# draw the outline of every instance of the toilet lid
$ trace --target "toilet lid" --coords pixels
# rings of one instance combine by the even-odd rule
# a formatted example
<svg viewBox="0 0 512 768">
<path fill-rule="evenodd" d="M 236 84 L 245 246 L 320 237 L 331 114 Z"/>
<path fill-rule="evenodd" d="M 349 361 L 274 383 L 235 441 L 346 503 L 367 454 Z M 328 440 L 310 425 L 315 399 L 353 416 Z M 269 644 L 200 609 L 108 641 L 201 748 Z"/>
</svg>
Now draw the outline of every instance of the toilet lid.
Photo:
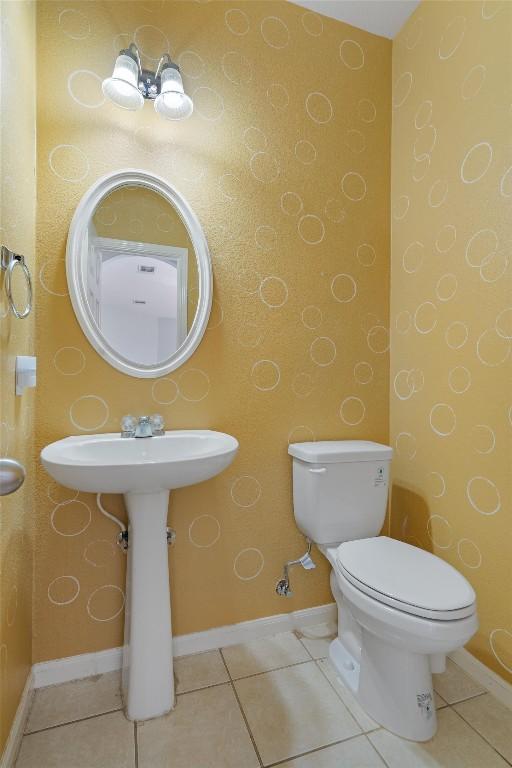
<svg viewBox="0 0 512 768">
<path fill-rule="evenodd" d="M 431 553 L 400 541 L 382 536 L 342 543 L 336 551 L 336 563 L 341 573 L 356 587 L 377 600 L 418 616 L 445 620 L 465 617 L 474 613 L 476 596 L 469 582 L 452 566 Z"/>
</svg>

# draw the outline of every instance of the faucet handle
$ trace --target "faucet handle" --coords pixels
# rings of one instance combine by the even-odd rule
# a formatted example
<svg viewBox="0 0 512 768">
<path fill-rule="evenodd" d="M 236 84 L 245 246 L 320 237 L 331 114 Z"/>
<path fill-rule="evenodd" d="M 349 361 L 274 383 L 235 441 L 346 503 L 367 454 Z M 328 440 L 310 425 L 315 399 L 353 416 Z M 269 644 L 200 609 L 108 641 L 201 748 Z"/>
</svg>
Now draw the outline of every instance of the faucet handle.
<svg viewBox="0 0 512 768">
<path fill-rule="evenodd" d="M 122 436 L 129 437 L 135 435 L 136 424 L 137 422 L 135 417 L 129 414 L 124 416 L 123 416 L 120 423 L 121 427 L 121 432 Z"/>
<path fill-rule="evenodd" d="M 153 435 L 160 436 L 165 434 L 165 426 L 163 417 L 159 414 L 152 414 L 149 419 L 152 429 Z"/>
</svg>

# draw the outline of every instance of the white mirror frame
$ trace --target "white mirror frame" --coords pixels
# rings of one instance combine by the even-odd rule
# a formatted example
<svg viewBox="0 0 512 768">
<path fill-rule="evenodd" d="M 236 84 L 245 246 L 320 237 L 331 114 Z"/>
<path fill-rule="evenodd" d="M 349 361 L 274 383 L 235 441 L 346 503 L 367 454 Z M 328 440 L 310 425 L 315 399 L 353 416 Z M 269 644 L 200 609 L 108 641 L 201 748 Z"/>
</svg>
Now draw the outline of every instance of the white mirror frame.
<svg viewBox="0 0 512 768">
<path fill-rule="evenodd" d="M 188 203 L 180 193 L 162 178 L 141 170 L 127 169 L 108 174 L 95 182 L 83 196 L 72 218 L 67 241 L 66 260 L 66 269 L 69 292 L 75 314 L 85 336 L 100 356 L 116 369 L 131 376 L 141 378 L 157 378 L 165 375 L 185 363 L 197 348 L 205 332 L 211 310 L 213 286 L 212 267 L 207 242 L 198 219 Z M 118 189 L 127 186 L 140 186 L 158 193 L 170 203 L 178 213 L 187 229 L 197 258 L 199 281 L 199 293 L 196 314 L 185 342 L 166 360 L 154 366 L 139 365 L 121 356 L 110 346 L 97 327 L 87 301 L 84 265 L 82 258 L 84 245 L 87 241 L 87 235 L 89 224 L 98 205 L 107 195 Z"/>
</svg>

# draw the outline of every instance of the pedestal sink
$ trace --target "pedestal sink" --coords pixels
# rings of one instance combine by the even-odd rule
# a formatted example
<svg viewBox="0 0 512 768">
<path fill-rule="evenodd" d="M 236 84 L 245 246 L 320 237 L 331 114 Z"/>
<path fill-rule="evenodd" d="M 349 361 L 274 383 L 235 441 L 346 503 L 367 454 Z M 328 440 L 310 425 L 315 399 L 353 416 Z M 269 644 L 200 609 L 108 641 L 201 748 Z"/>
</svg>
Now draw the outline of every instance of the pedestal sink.
<svg viewBox="0 0 512 768">
<path fill-rule="evenodd" d="M 41 461 L 47 472 L 61 485 L 84 492 L 124 494 L 129 520 L 129 537 L 123 669 L 123 690 L 126 713 L 129 720 L 144 720 L 160 716 L 170 711 L 174 705 L 174 683 L 172 661 L 171 609 L 168 566 L 167 519 L 170 490 L 205 481 L 222 472 L 232 461 L 238 449 L 238 441 L 230 435 L 208 430 L 168 431 L 164 435 L 147 438 L 123 438 L 115 434 L 105 434 L 70 437 L 48 445 L 41 453 Z"/>
</svg>

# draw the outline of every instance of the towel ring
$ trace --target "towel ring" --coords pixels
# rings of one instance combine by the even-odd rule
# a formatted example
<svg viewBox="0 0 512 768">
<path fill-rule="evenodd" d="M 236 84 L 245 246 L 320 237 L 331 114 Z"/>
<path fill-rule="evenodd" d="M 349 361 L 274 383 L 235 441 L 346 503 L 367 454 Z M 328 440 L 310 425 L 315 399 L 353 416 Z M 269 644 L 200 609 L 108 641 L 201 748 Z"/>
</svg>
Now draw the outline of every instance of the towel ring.
<svg viewBox="0 0 512 768">
<path fill-rule="evenodd" d="M 5 280 L 5 289 L 10 308 L 15 317 L 19 319 L 24 319 L 29 315 L 32 308 L 32 283 L 29 269 L 25 261 L 24 256 L 14 253 L 4 246 L 2 246 L 1 253 L 1 268 L 6 271 Z M 12 293 L 12 275 L 17 265 L 22 268 L 26 281 L 28 298 L 25 308 L 21 311 L 16 305 Z"/>
</svg>

